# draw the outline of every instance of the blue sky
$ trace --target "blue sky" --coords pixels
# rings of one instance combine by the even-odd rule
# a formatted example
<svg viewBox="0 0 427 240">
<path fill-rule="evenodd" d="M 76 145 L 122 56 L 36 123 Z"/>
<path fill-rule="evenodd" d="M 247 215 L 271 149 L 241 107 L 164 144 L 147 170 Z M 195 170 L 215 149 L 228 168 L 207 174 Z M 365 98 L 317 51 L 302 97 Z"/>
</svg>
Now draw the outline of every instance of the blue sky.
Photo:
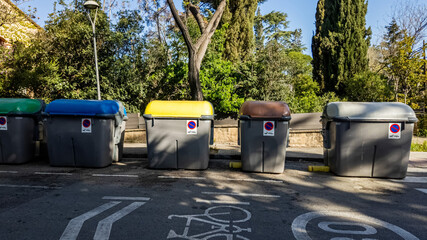
<svg viewBox="0 0 427 240">
<path fill-rule="evenodd" d="M 288 19 L 290 22 L 290 29 L 302 28 L 303 42 L 306 48 L 305 53 L 311 55 L 311 40 L 315 27 L 315 16 L 317 0 L 267 0 L 266 2 L 260 5 L 261 13 L 264 14 L 274 11 L 280 11 L 288 14 Z M 366 18 L 367 22 L 367 26 L 371 26 L 373 32 L 372 41 L 373 44 L 377 44 L 384 32 L 384 28 L 391 20 L 392 13 L 401 0 L 370 0 L 368 6 L 368 12 Z M 44 26 L 44 22 L 47 20 L 48 16 L 53 10 L 53 4 L 54 0 L 30 0 L 27 4 L 37 8 L 37 17 L 40 18 L 35 21 L 41 26 Z M 174 0 L 176 7 L 181 6 L 182 1 L 178 0 Z M 404 0 L 409 1 L 417 2 L 419 0 Z M 26 9 L 24 5 L 19 7 Z"/>
</svg>

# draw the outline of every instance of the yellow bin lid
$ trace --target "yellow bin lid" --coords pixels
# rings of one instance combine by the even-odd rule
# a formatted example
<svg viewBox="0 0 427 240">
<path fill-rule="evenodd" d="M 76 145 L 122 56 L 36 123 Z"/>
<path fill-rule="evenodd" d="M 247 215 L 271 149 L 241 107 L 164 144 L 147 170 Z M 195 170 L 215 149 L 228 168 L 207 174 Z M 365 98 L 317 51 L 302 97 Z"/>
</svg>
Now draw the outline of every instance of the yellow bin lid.
<svg viewBox="0 0 427 240">
<path fill-rule="evenodd" d="M 209 119 L 213 119 L 214 112 L 213 107 L 211 103 L 207 101 L 166 101 L 157 100 L 150 102 L 147 106 L 145 110 L 145 115 L 150 115 L 153 117 L 165 117 L 188 118 L 198 118 L 210 116 L 212 117 Z"/>
</svg>

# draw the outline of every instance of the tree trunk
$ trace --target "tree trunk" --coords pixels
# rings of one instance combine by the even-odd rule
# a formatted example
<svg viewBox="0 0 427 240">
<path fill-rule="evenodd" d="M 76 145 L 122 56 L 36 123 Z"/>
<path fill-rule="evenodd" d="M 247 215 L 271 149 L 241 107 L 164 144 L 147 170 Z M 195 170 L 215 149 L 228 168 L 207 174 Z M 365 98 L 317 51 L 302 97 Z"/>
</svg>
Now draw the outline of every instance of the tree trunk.
<svg viewBox="0 0 427 240">
<path fill-rule="evenodd" d="M 190 3 L 191 12 L 197 21 L 200 30 L 202 34 L 200 38 L 194 44 L 189 33 L 188 28 L 181 19 L 181 17 L 175 7 L 173 0 L 166 0 L 171 10 L 173 16 L 178 27 L 183 35 L 189 54 L 189 59 L 188 64 L 189 70 L 188 77 L 190 88 L 191 96 L 193 100 L 203 100 L 203 93 L 201 87 L 199 76 L 201 65 L 202 60 L 206 52 L 208 44 L 218 25 L 226 6 L 226 0 L 221 0 L 221 1 L 216 10 L 210 21 L 206 26 L 200 13 L 198 8 Z"/>
<path fill-rule="evenodd" d="M 190 88 L 190 93 L 193 100 L 203 101 L 203 95 L 199 78 L 200 69 L 201 65 L 197 63 L 197 55 L 193 50 L 189 55 L 189 59 L 188 63 L 189 71 L 188 75 Z"/>
</svg>

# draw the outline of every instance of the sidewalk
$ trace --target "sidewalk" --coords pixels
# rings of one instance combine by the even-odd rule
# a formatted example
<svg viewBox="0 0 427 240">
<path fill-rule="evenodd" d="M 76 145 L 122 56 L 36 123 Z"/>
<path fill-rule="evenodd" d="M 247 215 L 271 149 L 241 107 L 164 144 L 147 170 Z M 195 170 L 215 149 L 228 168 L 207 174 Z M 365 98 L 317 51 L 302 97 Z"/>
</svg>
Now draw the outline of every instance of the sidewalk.
<svg viewBox="0 0 427 240">
<path fill-rule="evenodd" d="M 323 148 L 287 148 L 286 153 L 286 160 L 294 161 L 305 160 L 316 162 L 323 162 Z M 219 159 L 240 160 L 240 146 L 234 145 L 218 145 L 216 144 L 211 146 L 210 151 L 210 159 Z M 124 146 L 124 154 L 123 152 L 125 158 L 147 158 L 147 148 L 146 144 L 140 143 L 125 143 Z M 427 168 L 427 152 L 411 152 L 410 156 L 409 165 L 411 167 Z"/>
</svg>

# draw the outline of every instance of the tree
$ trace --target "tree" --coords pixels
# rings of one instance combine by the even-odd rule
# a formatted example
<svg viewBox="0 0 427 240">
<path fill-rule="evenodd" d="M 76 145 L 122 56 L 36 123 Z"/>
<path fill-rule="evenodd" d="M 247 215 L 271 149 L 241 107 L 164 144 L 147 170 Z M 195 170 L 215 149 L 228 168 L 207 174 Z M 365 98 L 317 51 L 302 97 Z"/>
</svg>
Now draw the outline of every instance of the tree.
<svg viewBox="0 0 427 240">
<path fill-rule="evenodd" d="M 316 13 L 316 31 L 312 41 L 313 63 L 313 77 L 320 85 L 322 91 L 333 91 L 342 97 L 346 96 L 346 90 L 347 81 L 357 74 L 368 70 L 368 63 L 367 52 L 370 41 L 371 30 L 365 28 L 365 18 L 367 11 L 367 3 L 363 0 L 319 0 Z"/>
<path fill-rule="evenodd" d="M 199 75 L 202 61 L 207 49 L 209 42 L 219 23 L 226 5 L 226 0 L 222 0 L 207 25 L 205 25 L 205 20 L 200 12 L 200 8 L 190 2 L 188 2 L 189 9 L 193 16 L 196 20 L 201 34 L 200 38 L 194 43 L 191 37 L 187 27 L 182 20 L 174 4 L 173 0 L 167 0 L 169 6 L 175 21 L 183 36 L 188 50 L 188 68 L 189 66 L 188 76 L 192 98 L 195 100 L 203 100 L 203 95 L 200 83 Z"/>
<path fill-rule="evenodd" d="M 221 25 L 228 24 L 227 34 L 226 32 L 225 50 L 224 55 L 225 59 L 235 62 L 246 60 L 253 53 L 254 41 L 254 30 L 253 32 L 255 15 L 259 0 L 230 0 L 224 12 Z"/>
</svg>

